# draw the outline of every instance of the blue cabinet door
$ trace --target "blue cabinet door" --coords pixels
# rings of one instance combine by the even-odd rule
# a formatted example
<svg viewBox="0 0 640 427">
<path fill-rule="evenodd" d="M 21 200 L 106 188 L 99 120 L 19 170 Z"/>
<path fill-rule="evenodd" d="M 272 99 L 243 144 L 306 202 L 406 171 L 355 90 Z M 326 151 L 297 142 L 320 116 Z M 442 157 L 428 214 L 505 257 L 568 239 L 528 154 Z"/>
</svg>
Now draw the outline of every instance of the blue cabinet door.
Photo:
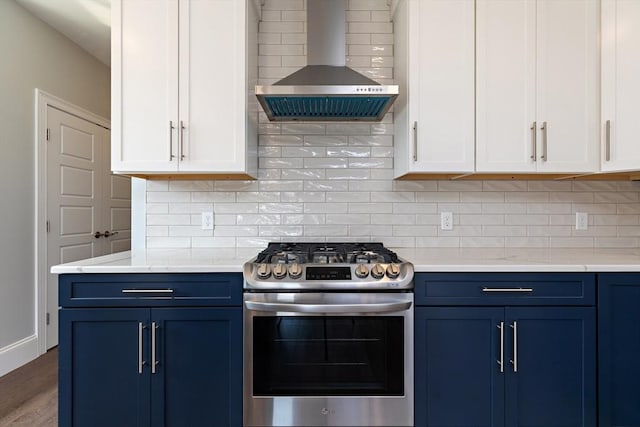
<svg viewBox="0 0 640 427">
<path fill-rule="evenodd" d="M 415 427 L 500 427 L 504 425 L 504 375 L 500 369 L 500 326 L 504 316 L 504 308 L 448 307 L 428 308 L 416 307 L 415 315 Z"/>
<path fill-rule="evenodd" d="M 148 343 L 145 337 L 146 331 L 139 328 L 149 324 L 150 313 L 149 309 L 62 309 L 60 313 L 59 370 L 59 427 L 150 427 L 150 397 L 149 366 L 144 364 L 140 373 L 140 361 L 148 361 Z"/>
<path fill-rule="evenodd" d="M 591 307 L 553 307 L 533 308 L 506 308 L 505 319 L 508 326 L 507 352 L 510 361 L 506 381 L 505 399 L 506 405 L 506 427 L 547 426 L 551 427 L 572 426 L 592 427 L 596 425 L 596 411 L 595 320 L 595 309 Z"/>
<path fill-rule="evenodd" d="M 156 358 L 156 373 L 151 375 L 152 393 L 152 425 L 171 427 L 240 427 L 242 423 L 242 308 L 177 308 L 152 310 L 152 325 L 158 326 L 155 332 Z"/>
<path fill-rule="evenodd" d="M 626 273 L 599 274 L 598 285 L 598 347 L 599 379 L 599 427 L 617 427 L 640 426 L 640 274 Z"/>
</svg>

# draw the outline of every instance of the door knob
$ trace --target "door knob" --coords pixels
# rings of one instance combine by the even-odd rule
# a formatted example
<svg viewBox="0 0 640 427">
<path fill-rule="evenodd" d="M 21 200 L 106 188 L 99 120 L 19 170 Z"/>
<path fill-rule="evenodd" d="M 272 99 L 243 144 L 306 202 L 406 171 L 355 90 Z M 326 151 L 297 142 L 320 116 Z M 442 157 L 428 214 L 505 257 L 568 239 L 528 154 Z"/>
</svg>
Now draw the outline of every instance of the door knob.
<svg viewBox="0 0 640 427">
<path fill-rule="evenodd" d="M 104 236 L 107 238 L 111 236 L 114 236 L 118 234 L 119 232 L 117 231 L 111 232 L 108 230 L 104 232 Z"/>
<path fill-rule="evenodd" d="M 102 233 L 98 231 L 96 231 L 94 235 L 95 238 L 97 239 L 104 236 L 105 234 Z"/>
</svg>

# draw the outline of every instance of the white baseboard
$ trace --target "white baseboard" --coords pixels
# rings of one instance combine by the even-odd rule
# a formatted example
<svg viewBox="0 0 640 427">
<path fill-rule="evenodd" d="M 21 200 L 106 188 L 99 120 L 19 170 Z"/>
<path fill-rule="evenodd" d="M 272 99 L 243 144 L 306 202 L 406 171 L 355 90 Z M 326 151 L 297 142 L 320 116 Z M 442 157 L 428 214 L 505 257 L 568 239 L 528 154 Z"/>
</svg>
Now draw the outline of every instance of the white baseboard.
<svg viewBox="0 0 640 427">
<path fill-rule="evenodd" d="M 32 335 L 0 349 L 0 377 L 33 360 L 38 357 L 38 341 L 36 335 Z"/>
</svg>

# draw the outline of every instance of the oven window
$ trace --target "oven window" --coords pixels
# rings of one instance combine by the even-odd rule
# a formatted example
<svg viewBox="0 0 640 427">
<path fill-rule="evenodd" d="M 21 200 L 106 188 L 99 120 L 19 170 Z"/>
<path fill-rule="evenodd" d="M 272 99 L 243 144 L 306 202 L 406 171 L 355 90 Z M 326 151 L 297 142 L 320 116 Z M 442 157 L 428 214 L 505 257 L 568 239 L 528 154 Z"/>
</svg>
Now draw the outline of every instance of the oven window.
<svg viewBox="0 0 640 427">
<path fill-rule="evenodd" d="M 253 380 L 255 396 L 404 396 L 404 318 L 392 316 L 369 317 L 365 316 L 349 317 L 317 316 L 283 316 L 279 317 L 253 317 Z"/>
</svg>

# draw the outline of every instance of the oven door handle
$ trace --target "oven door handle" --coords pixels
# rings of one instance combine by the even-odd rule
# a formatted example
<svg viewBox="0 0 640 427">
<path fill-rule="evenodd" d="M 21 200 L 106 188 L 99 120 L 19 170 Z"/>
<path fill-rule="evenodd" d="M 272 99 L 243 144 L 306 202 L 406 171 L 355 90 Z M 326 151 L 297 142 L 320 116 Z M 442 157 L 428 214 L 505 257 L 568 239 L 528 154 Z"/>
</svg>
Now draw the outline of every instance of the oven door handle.
<svg viewBox="0 0 640 427">
<path fill-rule="evenodd" d="M 275 312 L 312 313 L 386 313 L 404 311 L 409 309 L 413 305 L 411 301 L 387 303 L 344 304 L 300 304 L 280 303 L 245 301 L 245 305 L 247 309 L 256 311 Z"/>
</svg>

